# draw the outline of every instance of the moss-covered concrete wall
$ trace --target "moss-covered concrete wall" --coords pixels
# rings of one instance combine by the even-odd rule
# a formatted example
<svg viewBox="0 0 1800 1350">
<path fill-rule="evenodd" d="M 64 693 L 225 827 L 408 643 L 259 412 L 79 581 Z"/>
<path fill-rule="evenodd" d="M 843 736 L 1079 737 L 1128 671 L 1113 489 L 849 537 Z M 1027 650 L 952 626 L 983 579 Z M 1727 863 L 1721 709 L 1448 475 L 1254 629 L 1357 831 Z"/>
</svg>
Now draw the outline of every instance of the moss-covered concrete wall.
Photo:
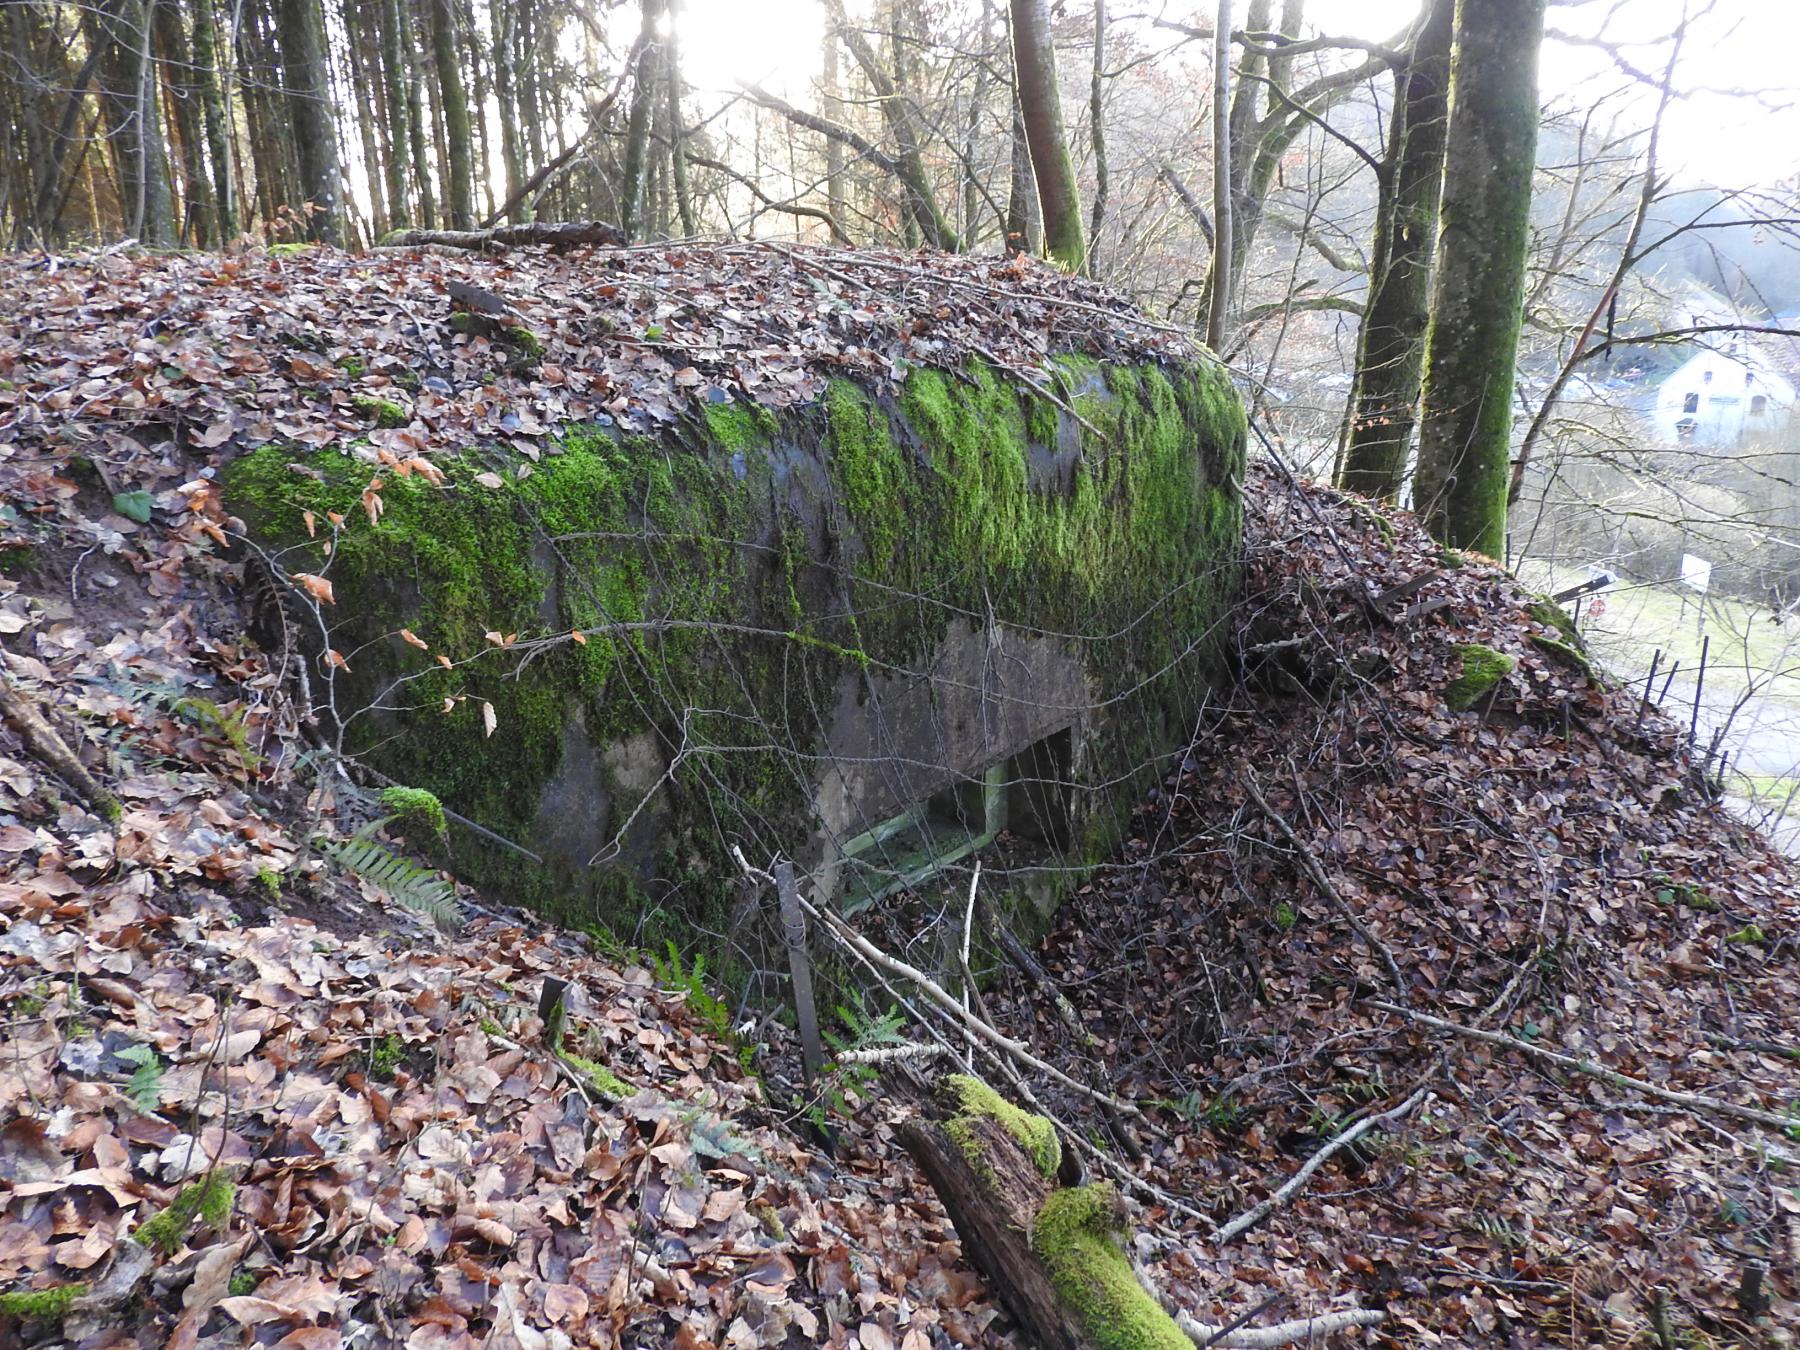
<svg viewBox="0 0 1800 1350">
<path fill-rule="evenodd" d="M 1144 766 L 1173 745 L 1216 667 L 1212 638 L 1237 586 L 1244 420 L 1238 399 L 1217 367 L 1107 367 L 1066 357 L 1055 403 L 988 367 L 912 371 L 895 401 L 835 382 L 823 402 L 776 417 L 742 404 L 714 405 L 657 439 L 571 426 L 533 462 L 508 449 L 434 458 L 443 482 L 378 463 L 372 451 L 310 455 L 270 445 L 226 466 L 225 501 L 286 572 L 325 575 L 333 584 L 330 643 L 349 667 L 313 663 L 316 702 L 330 691 L 350 748 L 396 780 L 436 792 L 447 806 L 540 854 L 543 867 L 453 828 L 451 864 L 465 877 L 570 922 L 629 920 L 649 909 L 704 923 L 721 915 L 732 889 L 725 848 L 797 856 L 831 887 L 833 847 L 856 822 L 1055 729 L 1068 733 L 1069 852 L 1090 859 L 1108 847 Z M 380 510 L 372 523 L 364 495 L 373 477 Z"/>
</svg>

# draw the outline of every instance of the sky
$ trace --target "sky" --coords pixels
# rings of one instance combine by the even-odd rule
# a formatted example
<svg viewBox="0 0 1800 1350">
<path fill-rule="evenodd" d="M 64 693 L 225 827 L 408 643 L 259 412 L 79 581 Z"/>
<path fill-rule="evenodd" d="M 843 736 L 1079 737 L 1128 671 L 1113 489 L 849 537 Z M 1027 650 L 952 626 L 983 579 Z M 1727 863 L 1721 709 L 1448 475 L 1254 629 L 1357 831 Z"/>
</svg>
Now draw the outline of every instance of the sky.
<svg viewBox="0 0 1800 1350">
<path fill-rule="evenodd" d="M 1686 92 L 1671 108 L 1664 129 L 1664 163 L 1683 180 L 1734 186 L 1770 183 L 1800 170 L 1800 4 L 1790 0 L 1711 0 L 1712 13 L 1695 22 L 1676 83 Z M 685 73 L 699 88 L 729 90 L 740 80 L 766 83 L 798 101 L 806 99 L 817 74 L 822 14 L 815 0 L 686 0 L 681 32 Z M 1584 35 L 1605 34 L 1635 65 L 1660 71 L 1667 58 L 1667 39 L 1686 4 L 1699 9 L 1709 0 L 1551 0 L 1550 27 Z M 1592 48 L 1552 40 L 1544 48 L 1540 81 L 1546 98 L 1576 104 L 1620 83 L 1607 57 Z M 1307 15 L 1319 30 L 1376 39 L 1394 36 L 1419 9 L 1419 0 L 1311 0 Z M 1115 0 L 1113 13 L 1160 12 L 1189 19 L 1209 6 L 1146 0 L 1129 8 Z M 1652 100 L 1646 93 L 1638 105 L 1647 111 Z M 1756 91 L 1757 97 L 1721 91 Z M 1072 11 L 1086 0 L 1067 0 Z"/>
</svg>

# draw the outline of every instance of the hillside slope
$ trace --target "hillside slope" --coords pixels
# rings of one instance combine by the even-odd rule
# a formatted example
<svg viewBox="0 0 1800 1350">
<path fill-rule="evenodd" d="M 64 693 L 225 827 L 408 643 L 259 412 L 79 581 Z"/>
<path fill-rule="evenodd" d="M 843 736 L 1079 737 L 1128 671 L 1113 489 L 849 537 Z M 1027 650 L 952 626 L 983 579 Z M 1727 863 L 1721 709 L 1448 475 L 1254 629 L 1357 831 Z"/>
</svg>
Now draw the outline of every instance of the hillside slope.
<svg viewBox="0 0 1800 1350">
<path fill-rule="evenodd" d="M 1 345 L 0 650 L 10 697 L 43 718 L 115 803 L 84 803 L 8 716 L 0 741 L 0 1343 L 495 1346 L 1005 1345 L 1009 1329 L 889 1129 L 896 1102 L 850 1093 L 829 1156 L 741 1065 L 729 1010 L 673 962 L 548 929 L 463 891 L 461 933 L 449 938 L 322 854 L 391 809 L 334 770 L 297 726 L 290 673 L 244 635 L 243 598 L 205 462 L 216 417 L 169 415 L 169 393 L 211 401 L 205 363 L 157 364 L 180 288 L 153 291 L 123 265 L 33 295 Z M 1338 1339 L 1401 1345 L 1788 1344 L 1800 1316 L 1800 1151 L 1784 1122 L 1800 1103 L 1800 895 L 1788 863 L 1712 803 L 1675 726 L 1586 670 L 1547 610 L 1487 562 L 1442 553 L 1407 520 L 1261 469 L 1247 486 L 1250 584 L 1235 643 L 1244 679 L 1142 811 L 1122 855 L 1069 902 L 1039 956 L 1088 1029 L 1078 1046 L 1038 982 L 996 964 L 986 1003 L 993 1018 L 1078 1075 L 1091 1067 L 1154 1114 L 1134 1188 L 1145 1268 L 1180 1304 L 1211 1323 L 1380 1307 L 1388 1322 Z M 348 381 L 306 358 L 253 388 L 329 441 L 360 426 Z M 233 314 L 283 295 L 273 328 L 305 327 L 318 272 L 253 260 L 254 286 L 215 276 Z M 1341 1130 L 1378 1114 L 1381 1126 L 1323 1164 L 1243 1237 L 1221 1242 L 1213 1229 L 1270 1196 Z M 490 430 L 486 387 L 525 401 L 555 394 L 501 382 L 460 388 L 444 432 Z M 570 981 L 566 1045 L 586 1066 L 549 1056 L 538 1003 L 546 975 Z M 1077 1136 L 1104 1139 L 1108 1122 L 1032 1083 Z M 364 837 L 430 842 L 431 823 L 413 814 Z M 97 325 L 103 335 L 48 355 L 30 344 Z M 788 1050 L 779 1031 L 758 1067 L 776 1082 Z M 1654 1089 L 1548 1062 L 1545 1048 Z M 909 936 L 871 915 L 869 932 L 897 948 Z M 219 441 L 261 431 L 234 411 Z M 1416 1017 L 1502 1036 L 1496 1046 Z"/>
</svg>

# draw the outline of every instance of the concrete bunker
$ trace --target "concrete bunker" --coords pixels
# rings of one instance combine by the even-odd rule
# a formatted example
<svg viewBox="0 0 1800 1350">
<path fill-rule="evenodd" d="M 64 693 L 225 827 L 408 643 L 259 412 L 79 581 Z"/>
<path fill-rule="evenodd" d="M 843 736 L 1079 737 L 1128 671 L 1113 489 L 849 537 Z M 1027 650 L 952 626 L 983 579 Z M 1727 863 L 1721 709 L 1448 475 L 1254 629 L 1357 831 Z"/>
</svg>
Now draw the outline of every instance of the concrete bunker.
<svg viewBox="0 0 1800 1350">
<path fill-rule="evenodd" d="M 1219 671 L 1218 635 L 1237 586 L 1244 420 L 1235 392 L 1210 360 L 1109 365 L 1062 356 L 1052 388 L 973 359 L 952 369 L 914 368 L 896 388 L 833 380 L 824 399 L 775 414 L 745 403 L 700 403 L 657 437 L 591 424 L 566 426 L 535 462 L 491 447 L 435 459 L 440 476 L 401 473 L 366 447 L 301 456 L 293 446 L 267 445 L 225 466 L 224 496 L 280 571 L 329 576 L 337 592 L 328 645 L 346 660 L 320 665 L 348 749 L 390 779 L 436 792 L 445 805 L 519 848 L 453 827 L 445 861 L 464 878 L 572 924 L 600 921 L 643 938 L 723 930 L 736 890 L 728 849 L 796 859 L 818 900 L 853 910 L 1002 841 L 1027 862 L 1002 884 L 1046 916 L 1069 876 L 1109 851 L 1146 776 L 1182 737 Z"/>
</svg>

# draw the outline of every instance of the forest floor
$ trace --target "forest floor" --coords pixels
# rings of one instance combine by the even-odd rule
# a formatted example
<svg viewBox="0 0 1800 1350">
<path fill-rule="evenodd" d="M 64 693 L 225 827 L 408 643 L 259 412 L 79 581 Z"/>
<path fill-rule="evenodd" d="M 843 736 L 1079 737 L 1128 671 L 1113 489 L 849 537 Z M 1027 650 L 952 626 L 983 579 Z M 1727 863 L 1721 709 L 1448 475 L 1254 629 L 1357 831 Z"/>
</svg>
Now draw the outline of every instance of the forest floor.
<svg viewBox="0 0 1800 1350">
<path fill-rule="evenodd" d="M 217 499 L 172 448 L 113 438 L 100 477 L 56 452 L 0 446 L 0 545 L 31 537 L 35 552 L 0 581 L 0 661 L 122 809 L 109 821 L 53 775 L 7 722 L 0 738 L 0 1343 L 468 1347 L 827 1345 L 882 1350 L 1013 1344 L 1009 1324 L 892 1132 L 906 1100 L 842 1075 L 830 1151 L 768 1091 L 789 1047 L 758 1063 L 694 967 L 561 932 L 464 894 L 461 932 L 442 934 L 322 856 L 317 834 L 348 835 L 380 810 L 307 748 L 276 670 L 247 639 L 218 541 Z M 1487 563 L 1442 552 L 1411 523 L 1256 466 L 1246 487 L 1248 585 L 1234 642 L 1243 679 L 1220 715 L 1146 800 L 1120 856 L 1069 900 L 1038 955 L 1086 1028 L 1078 1044 L 1038 982 L 998 966 L 984 998 L 991 1018 L 1078 1076 L 1091 1071 L 1150 1112 L 1126 1188 L 1137 1202 L 1135 1255 L 1166 1295 L 1213 1324 L 1379 1307 L 1388 1320 L 1338 1343 L 1409 1345 L 1792 1345 L 1800 1298 L 1800 895 L 1790 863 L 1713 801 L 1678 725 L 1584 666 L 1532 595 Z M 1346 1127 L 1384 1117 L 1240 1237 L 1218 1236 Z M 548 1055 L 538 998 L 548 975 L 569 981 L 566 1057 Z M 1029 1081 L 1074 1137 L 1111 1151 L 1108 1120 Z M 1445 693 L 1483 659 L 1477 643 L 1514 664 L 1462 712 Z M 314 402 L 319 427 L 350 413 Z"/>
</svg>

